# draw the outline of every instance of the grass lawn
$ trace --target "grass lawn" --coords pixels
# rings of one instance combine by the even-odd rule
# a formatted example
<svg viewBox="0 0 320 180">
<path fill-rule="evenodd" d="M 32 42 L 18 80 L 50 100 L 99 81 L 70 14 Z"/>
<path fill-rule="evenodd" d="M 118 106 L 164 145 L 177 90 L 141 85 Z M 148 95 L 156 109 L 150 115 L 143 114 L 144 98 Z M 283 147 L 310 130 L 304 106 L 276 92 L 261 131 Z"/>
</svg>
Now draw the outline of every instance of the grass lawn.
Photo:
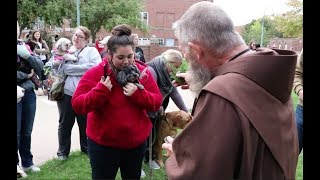
<svg viewBox="0 0 320 180">
<path fill-rule="evenodd" d="M 62 161 L 55 159 L 50 160 L 45 163 L 41 166 L 41 172 L 37 173 L 28 173 L 28 177 L 24 179 L 28 179 L 32 180 L 39 179 L 48 179 L 52 180 L 71 179 L 91 179 L 91 170 L 88 157 L 84 154 L 79 151 L 76 151 L 71 153 L 68 160 Z M 146 164 L 144 163 L 143 168 L 147 176 L 143 179 L 149 180 L 153 179 L 154 180 L 162 180 L 167 179 L 164 167 L 159 170 L 154 170 L 150 172 Z M 299 157 L 296 174 L 296 180 L 303 180 L 303 151 Z M 292 96 L 295 108 L 297 101 L 297 97 L 294 93 Z M 119 172 L 116 178 L 118 180 L 122 179 L 121 178 Z"/>
</svg>

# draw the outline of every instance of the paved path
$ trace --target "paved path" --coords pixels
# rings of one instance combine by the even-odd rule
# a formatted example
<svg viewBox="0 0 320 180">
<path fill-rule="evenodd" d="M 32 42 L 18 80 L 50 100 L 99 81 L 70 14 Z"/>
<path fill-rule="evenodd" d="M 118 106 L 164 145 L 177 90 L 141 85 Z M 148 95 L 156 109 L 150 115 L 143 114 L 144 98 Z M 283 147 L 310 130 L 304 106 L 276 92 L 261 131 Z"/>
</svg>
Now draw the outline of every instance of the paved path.
<svg viewBox="0 0 320 180">
<path fill-rule="evenodd" d="M 38 96 L 37 101 L 37 109 L 36 114 L 32 136 L 32 141 L 31 150 L 33 154 L 34 158 L 34 163 L 37 165 L 41 165 L 46 161 L 56 157 L 56 154 L 58 146 L 58 111 L 57 107 L 56 102 L 49 101 L 46 96 Z M 79 133 L 77 125 L 75 121 L 74 127 L 72 131 L 72 138 L 71 151 L 78 150 L 80 149 L 79 138 Z M 188 109 L 192 108 L 193 101 L 194 99 L 192 93 L 188 90 L 181 90 L 179 87 L 178 89 L 182 96 L 186 104 Z M 178 110 L 174 103 L 170 100 L 167 110 L 168 111 Z"/>
</svg>

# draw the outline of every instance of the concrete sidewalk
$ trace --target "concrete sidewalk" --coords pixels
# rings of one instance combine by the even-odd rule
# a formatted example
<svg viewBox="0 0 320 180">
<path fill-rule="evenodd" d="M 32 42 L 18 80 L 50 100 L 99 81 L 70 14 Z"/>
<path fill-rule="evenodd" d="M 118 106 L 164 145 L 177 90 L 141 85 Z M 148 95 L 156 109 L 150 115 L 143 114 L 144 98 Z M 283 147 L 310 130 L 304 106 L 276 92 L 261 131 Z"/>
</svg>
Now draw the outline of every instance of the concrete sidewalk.
<svg viewBox="0 0 320 180">
<path fill-rule="evenodd" d="M 57 106 L 56 102 L 50 101 L 47 98 L 47 96 L 37 96 L 37 108 L 32 137 L 31 151 L 32 151 L 35 165 L 40 165 L 49 160 L 57 157 L 56 153 L 58 148 L 58 122 L 59 118 Z M 79 136 L 79 132 L 77 124 L 75 123 L 72 132 L 72 136 L 71 151 L 80 150 Z M 181 94 L 189 110 L 192 108 L 194 98 L 192 94 L 189 90 L 181 90 L 179 87 L 178 90 Z M 171 111 L 178 110 L 174 103 L 170 100 L 167 111 Z"/>
</svg>

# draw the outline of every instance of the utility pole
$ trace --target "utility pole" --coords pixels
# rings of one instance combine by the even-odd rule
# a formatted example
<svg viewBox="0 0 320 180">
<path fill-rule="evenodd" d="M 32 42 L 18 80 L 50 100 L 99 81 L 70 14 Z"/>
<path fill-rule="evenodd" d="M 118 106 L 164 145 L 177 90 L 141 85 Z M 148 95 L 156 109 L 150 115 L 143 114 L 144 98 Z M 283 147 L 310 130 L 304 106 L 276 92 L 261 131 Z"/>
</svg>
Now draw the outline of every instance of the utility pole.
<svg viewBox="0 0 320 180">
<path fill-rule="evenodd" d="M 261 42 L 260 43 L 261 47 L 263 47 L 263 43 L 264 31 L 264 15 L 262 18 L 261 32 Z"/>
<path fill-rule="evenodd" d="M 80 26 L 80 0 L 77 0 L 77 26 Z"/>
</svg>

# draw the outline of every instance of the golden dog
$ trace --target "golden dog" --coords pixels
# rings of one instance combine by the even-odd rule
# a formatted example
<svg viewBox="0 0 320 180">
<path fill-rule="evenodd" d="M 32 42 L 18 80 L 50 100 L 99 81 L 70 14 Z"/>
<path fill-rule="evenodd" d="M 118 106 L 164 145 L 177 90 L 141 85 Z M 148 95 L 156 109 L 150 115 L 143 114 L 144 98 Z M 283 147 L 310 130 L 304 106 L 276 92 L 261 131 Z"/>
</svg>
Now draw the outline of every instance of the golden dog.
<svg viewBox="0 0 320 180">
<path fill-rule="evenodd" d="M 166 136 L 170 136 L 174 138 L 177 134 L 178 133 L 178 129 L 184 129 L 192 119 L 192 116 L 187 113 L 187 112 L 180 110 L 176 111 L 174 111 L 165 113 L 162 120 L 160 122 L 158 130 L 157 128 L 158 134 L 154 142 L 153 150 L 155 154 L 155 159 L 158 164 L 162 167 L 164 166 L 163 162 L 162 145 L 163 141 Z"/>
</svg>

